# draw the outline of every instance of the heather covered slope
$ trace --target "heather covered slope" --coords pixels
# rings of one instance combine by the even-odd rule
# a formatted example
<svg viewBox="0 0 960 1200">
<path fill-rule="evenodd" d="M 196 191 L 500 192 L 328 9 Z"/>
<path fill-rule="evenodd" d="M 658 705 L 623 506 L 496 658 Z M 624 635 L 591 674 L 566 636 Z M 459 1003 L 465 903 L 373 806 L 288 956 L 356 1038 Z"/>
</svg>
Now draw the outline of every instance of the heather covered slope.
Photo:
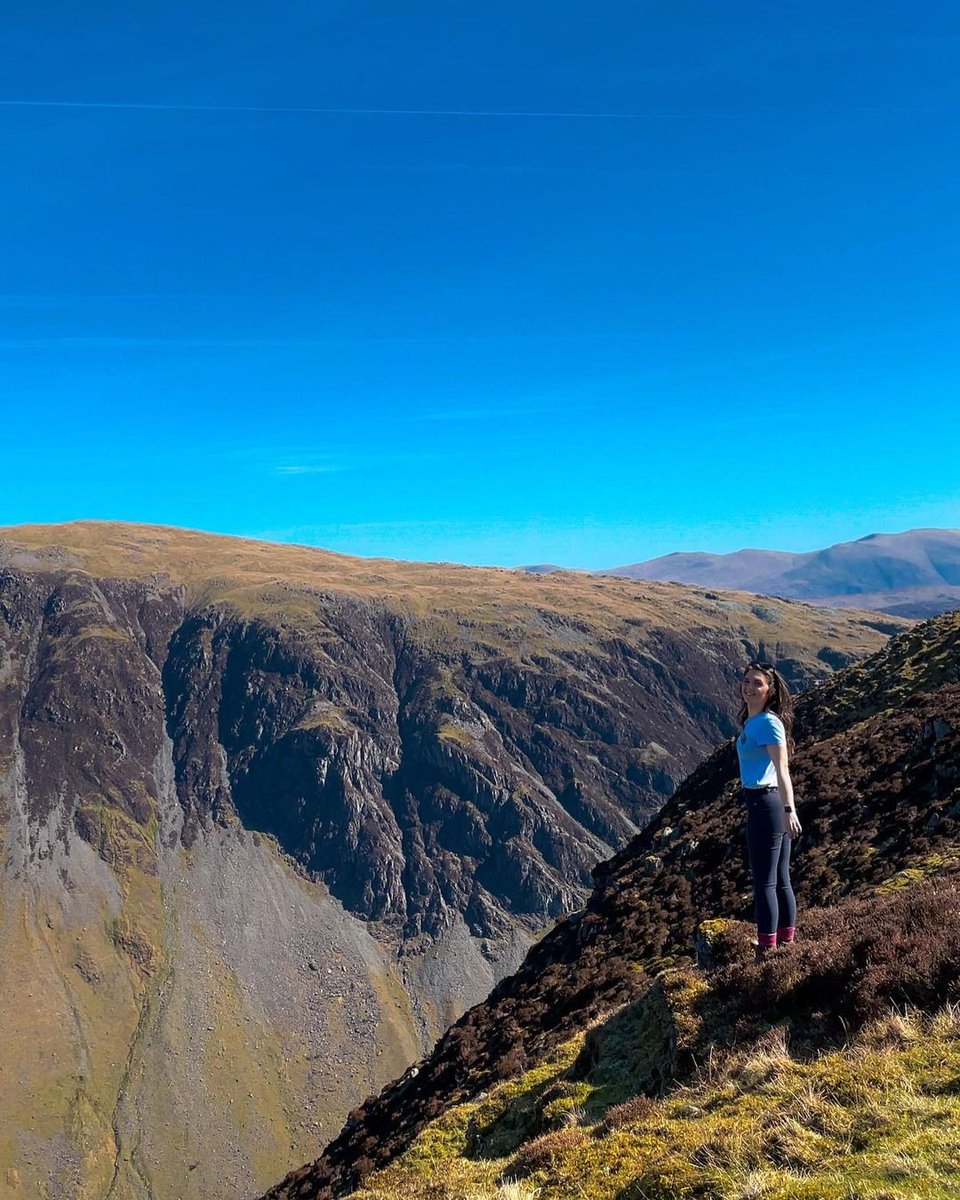
<svg viewBox="0 0 960 1200">
<path fill-rule="evenodd" d="M 396 1164 L 370 1176 L 355 1200 L 493 1200 L 497 1196 L 550 1200 L 677 1200 L 686 1196 L 707 1200 L 887 1200 L 946 1200 L 960 1191 L 960 1122 L 955 1101 L 960 1078 L 960 906 L 956 864 L 929 863 L 930 881 L 916 884 L 906 872 L 872 894 L 807 913 L 805 942 L 760 967 L 751 965 L 747 930 L 733 922 L 710 922 L 711 965 L 664 967 L 639 995 L 553 1050 L 545 1061 L 448 1112 L 426 1128 Z"/>
<path fill-rule="evenodd" d="M 85 523 L 0 532 L 0 1013 L 5 1053 L 0 1078 L 0 1169 L 21 1192 L 74 1199 L 203 1200 L 253 1193 L 315 1153 L 361 1097 L 398 1075 L 443 1029 L 518 964 L 536 932 L 585 899 L 592 865 L 630 837 L 694 761 L 731 730 L 729 699 L 738 660 L 764 651 L 781 655 L 796 682 L 809 682 L 883 644 L 891 625 L 865 614 L 838 614 L 735 596 L 709 598 L 683 587 L 355 560 L 318 551 L 149 527 Z"/>
<path fill-rule="evenodd" d="M 692 774 L 643 834 L 597 870 L 597 887 L 583 911 L 562 922 L 532 949 L 521 968 L 443 1037 L 428 1060 L 357 1112 L 319 1162 L 288 1178 L 269 1197 L 322 1197 L 349 1192 L 372 1167 L 383 1164 L 405 1149 L 419 1130 L 453 1105 L 546 1060 L 588 1024 L 637 997 L 666 957 L 688 953 L 695 928 L 703 918 L 745 916 L 749 906 L 732 745 L 725 745 Z M 901 870 L 953 854 L 960 832 L 960 614 L 948 614 L 893 639 L 881 652 L 802 697 L 799 707 L 794 771 L 805 834 L 794 872 L 802 908 L 863 896 Z"/>
</svg>

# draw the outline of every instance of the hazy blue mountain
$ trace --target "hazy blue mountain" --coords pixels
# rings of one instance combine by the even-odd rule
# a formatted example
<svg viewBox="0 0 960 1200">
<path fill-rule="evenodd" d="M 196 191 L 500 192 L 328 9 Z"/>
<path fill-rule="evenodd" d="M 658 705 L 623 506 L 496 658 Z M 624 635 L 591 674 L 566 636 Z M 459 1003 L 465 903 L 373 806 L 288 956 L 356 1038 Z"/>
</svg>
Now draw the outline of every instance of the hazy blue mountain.
<svg viewBox="0 0 960 1200">
<path fill-rule="evenodd" d="M 960 530 L 919 529 L 896 534 L 871 534 L 863 538 L 806 553 L 746 549 L 726 554 L 676 553 L 602 572 L 627 578 L 678 582 L 705 587 L 743 590 L 841 607 L 867 608 L 919 619 L 960 606 Z"/>
</svg>

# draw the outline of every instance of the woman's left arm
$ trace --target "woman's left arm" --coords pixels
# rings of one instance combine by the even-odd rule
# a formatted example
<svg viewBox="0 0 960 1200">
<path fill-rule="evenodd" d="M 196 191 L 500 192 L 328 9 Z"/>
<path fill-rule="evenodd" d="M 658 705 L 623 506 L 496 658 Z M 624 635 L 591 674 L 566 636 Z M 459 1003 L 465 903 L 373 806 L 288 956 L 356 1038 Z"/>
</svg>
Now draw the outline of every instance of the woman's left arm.
<svg viewBox="0 0 960 1200">
<path fill-rule="evenodd" d="M 784 809 L 784 827 L 785 831 L 791 839 L 798 837 L 802 831 L 796 812 L 793 787 L 789 771 L 787 749 L 785 745 L 766 745 L 766 749 L 776 771 L 778 786 Z"/>
</svg>

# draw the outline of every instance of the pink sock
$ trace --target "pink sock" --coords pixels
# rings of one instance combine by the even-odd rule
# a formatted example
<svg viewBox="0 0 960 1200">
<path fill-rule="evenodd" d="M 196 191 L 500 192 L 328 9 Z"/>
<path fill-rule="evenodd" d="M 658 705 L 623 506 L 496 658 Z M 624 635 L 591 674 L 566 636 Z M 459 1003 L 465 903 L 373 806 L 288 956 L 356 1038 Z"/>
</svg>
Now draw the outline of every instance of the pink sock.
<svg viewBox="0 0 960 1200">
<path fill-rule="evenodd" d="M 758 932 L 758 945 L 761 947 L 773 947 L 777 945 L 777 934 L 766 934 Z"/>
<path fill-rule="evenodd" d="M 794 942 L 795 938 L 795 926 L 779 927 L 776 934 L 776 944 L 790 944 Z"/>
</svg>

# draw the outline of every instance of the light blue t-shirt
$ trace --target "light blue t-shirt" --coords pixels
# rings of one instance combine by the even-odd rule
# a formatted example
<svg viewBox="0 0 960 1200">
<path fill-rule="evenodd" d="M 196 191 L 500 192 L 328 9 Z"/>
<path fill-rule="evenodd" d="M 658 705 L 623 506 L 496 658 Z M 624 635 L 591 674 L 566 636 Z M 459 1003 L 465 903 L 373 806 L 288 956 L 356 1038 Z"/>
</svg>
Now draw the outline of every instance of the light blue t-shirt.
<svg viewBox="0 0 960 1200">
<path fill-rule="evenodd" d="M 749 788 L 777 786 L 776 770 L 765 747 L 772 745 L 786 745 L 786 735 L 783 723 L 774 713 L 763 712 L 747 720 L 736 744 L 740 767 L 742 786 Z"/>
</svg>

